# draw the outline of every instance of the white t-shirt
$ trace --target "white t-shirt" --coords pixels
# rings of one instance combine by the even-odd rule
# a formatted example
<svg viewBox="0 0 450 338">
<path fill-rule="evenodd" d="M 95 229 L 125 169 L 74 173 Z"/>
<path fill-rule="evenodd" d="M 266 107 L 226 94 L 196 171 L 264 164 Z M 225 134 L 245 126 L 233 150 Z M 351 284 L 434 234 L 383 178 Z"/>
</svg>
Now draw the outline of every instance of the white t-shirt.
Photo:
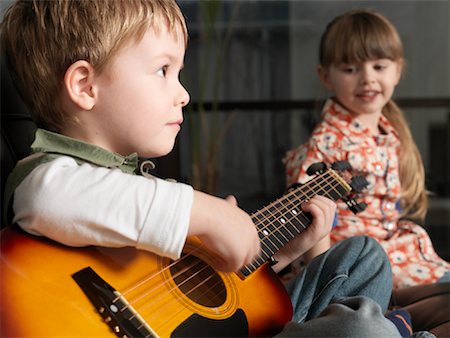
<svg viewBox="0 0 450 338">
<path fill-rule="evenodd" d="M 147 177 L 124 173 L 120 170 L 100 167 L 87 163 L 79 164 L 70 156 L 62 156 L 52 161 L 39 165 L 25 178 L 15 190 L 13 203 L 14 221 L 29 233 L 46 237 L 70 246 L 100 245 L 110 247 L 120 247 L 129 246 L 150 251 L 174 259 L 179 257 L 186 241 L 193 198 L 193 189 L 189 185 L 171 182 L 151 176 Z"/>
</svg>

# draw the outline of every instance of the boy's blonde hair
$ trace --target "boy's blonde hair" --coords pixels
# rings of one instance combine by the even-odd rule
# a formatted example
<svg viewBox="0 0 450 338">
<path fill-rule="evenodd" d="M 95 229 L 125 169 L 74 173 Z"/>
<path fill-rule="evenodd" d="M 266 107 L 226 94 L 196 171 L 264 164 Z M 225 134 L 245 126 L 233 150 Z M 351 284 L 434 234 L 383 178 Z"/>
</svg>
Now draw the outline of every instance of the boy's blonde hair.
<svg viewBox="0 0 450 338">
<path fill-rule="evenodd" d="M 87 60 L 94 68 L 99 75 L 121 48 L 126 44 L 139 41 L 151 26 L 157 34 L 164 25 L 177 36 L 177 28 L 180 27 L 186 45 L 188 36 L 185 20 L 175 0 L 77 0 L 73 1 L 63 0 L 19 0 L 11 6 L 5 14 L 1 27 L 1 45 L 9 64 L 13 78 L 25 102 L 29 105 L 38 126 L 57 132 L 61 130 L 68 118 L 60 106 L 60 94 L 63 87 L 63 79 L 66 71 L 70 65 L 79 60 Z"/>
<path fill-rule="evenodd" d="M 320 65 L 325 68 L 343 63 L 356 63 L 371 60 L 386 58 L 400 63 L 404 63 L 403 47 L 400 37 L 394 25 L 384 16 L 374 11 L 368 10 L 354 10 L 337 17 L 329 23 L 320 41 L 319 54 Z M 399 155 L 399 172 L 402 189 L 401 203 L 403 216 L 408 218 L 424 220 L 428 205 L 428 200 L 425 185 L 425 175 L 424 168 L 420 153 L 414 141 L 404 114 L 394 101 L 390 100 L 381 113 L 393 124 L 400 137 L 401 147 Z"/>
</svg>

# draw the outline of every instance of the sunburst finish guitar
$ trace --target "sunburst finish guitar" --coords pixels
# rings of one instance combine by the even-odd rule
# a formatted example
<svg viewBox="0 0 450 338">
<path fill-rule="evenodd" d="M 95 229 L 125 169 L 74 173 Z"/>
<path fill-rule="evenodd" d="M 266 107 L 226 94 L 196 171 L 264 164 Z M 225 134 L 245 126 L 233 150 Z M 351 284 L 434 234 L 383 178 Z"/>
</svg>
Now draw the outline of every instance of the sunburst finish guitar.
<svg viewBox="0 0 450 338">
<path fill-rule="evenodd" d="M 270 336 L 279 332 L 292 315 L 291 302 L 282 284 L 268 263 L 273 254 L 310 224 L 310 218 L 300 210 L 301 203 L 317 194 L 325 195 L 335 200 L 347 194 L 351 189 L 345 180 L 332 169 L 326 169 L 317 174 L 311 181 L 290 191 L 279 199 L 252 215 L 261 240 L 262 252 L 252 264 L 244 267 L 237 273 L 223 273 L 213 270 L 208 263 L 209 256 L 195 239 L 191 239 L 183 256 L 175 261 L 133 248 L 118 249 L 97 247 L 71 248 L 43 238 L 28 235 L 13 227 L 7 228 L 1 233 L 0 292 L 0 332 L 2 337 L 107 337 L 111 336 L 128 337 Z"/>
</svg>

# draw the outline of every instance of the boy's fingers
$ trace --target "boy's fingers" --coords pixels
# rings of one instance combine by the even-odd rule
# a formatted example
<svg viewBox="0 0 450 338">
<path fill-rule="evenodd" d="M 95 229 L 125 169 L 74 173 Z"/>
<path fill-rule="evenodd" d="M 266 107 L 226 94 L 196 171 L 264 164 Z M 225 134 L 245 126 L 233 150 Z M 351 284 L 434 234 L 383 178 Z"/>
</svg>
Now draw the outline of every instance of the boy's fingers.
<svg viewBox="0 0 450 338">
<path fill-rule="evenodd" d="M 326 224 L 331 224 L 335 214 L 336 206 L 335 202 L 330 199 L 326 197 L 317 195 L 310 200 L 302 204 L 302 210 L 309 212 L 313 215 L 314 221 L 320 222 Z"/>
</svg>

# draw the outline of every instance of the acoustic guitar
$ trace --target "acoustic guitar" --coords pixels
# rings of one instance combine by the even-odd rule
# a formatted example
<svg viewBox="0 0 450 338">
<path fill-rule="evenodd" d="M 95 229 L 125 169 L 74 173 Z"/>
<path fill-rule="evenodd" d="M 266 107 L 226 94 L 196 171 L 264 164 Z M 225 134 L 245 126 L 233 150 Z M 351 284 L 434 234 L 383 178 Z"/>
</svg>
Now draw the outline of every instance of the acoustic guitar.
<svg viewBox="0 0 450 338">
<path fill-rule="evenodd" d="M 237 273 L 224 273 L 216 271 L 210 266 L 210 256 L 195 238 L 189 240 L 183 256 L 175 261 L 133 248 L 113 248 L 95 247 L 71 248 L 41 237 L 29 235 L 14 227 L 5 228 L 1 233 L 0 294 L 0 333 L 2 337 L 107 337 L 115 335 L 119 337 L 192 337 L 271 336 L 279 332 L 292 315 L 291 302 L 281 282 L 271 268 L 269 263 L 273 254 L 311 223 L 309 216 L 300 209 L 301 203 L 317 194 L 325 195 L 335 200 L 347 195 L 351 190 L 350 184 L 331 168 L 323 168 L 315 177 L 305 184 L 292 189 L 276 201 L 254 213 L 252 218 L 258 230 L 262 251 L 252 264 L 245 266 Z"/>
</svg>

